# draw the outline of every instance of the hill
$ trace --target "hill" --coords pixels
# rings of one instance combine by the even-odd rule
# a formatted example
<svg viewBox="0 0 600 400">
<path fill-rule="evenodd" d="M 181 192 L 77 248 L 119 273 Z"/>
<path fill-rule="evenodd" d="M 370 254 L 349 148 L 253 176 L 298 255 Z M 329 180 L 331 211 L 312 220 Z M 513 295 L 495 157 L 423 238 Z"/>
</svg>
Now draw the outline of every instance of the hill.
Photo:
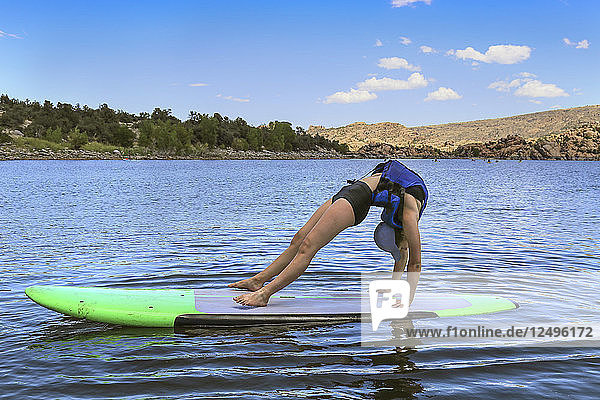
<svg viewBox="0 0 600 400">
<path fill-rule="evenodd" d="M 526 140 L 536 139 L 549 135 L 555 135 L 588 123 L 597 123 L 600 119 L 600 104 L 580 107 L 546 111 L 501 118 L 415 127 L 407 127 L 399 123 L 388 122 L 372 124 L 360 122 L 337 128 L 326 128 L 322 126 L 310 126 L 307 132 L 311 135 L 318 135 L 348 145 L 353 152 L 366 145 L 386 144 L 401 147 L 416 147 L 427 146 L 446 151 L 451 151 L 462 145 L 495 141 L 509 137 L 517 136 Z"/>
</svg>

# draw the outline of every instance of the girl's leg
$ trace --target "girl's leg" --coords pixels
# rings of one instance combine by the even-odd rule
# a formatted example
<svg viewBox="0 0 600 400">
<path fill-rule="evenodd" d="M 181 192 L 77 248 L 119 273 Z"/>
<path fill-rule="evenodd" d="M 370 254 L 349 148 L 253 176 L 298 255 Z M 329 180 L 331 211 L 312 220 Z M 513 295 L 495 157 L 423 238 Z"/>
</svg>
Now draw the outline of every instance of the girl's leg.
<svg viewBox="0 0 600 400">
<path fill-rule="evenodd" d="M 255 292 L 242 295 L 233 299 L 242 305 L 257 306 L 265 306 L 271 295 L 288 285 L 300 276 L 306 269 L 316 253 L 342 231 L 354 224 L 354 214 L 351 204 L 345 199 L 341 198 L 326 209 L 323 214 L 301 243 L 295 256 L 291 261 L 272 282 Z"/>
<path fill-rule="evenodd" d="M 307 235 L 314 227 L 325 212 L 332 204 L 332 200 L 328 199 L 325 203 L 318 208 L 308 221 L 294 236 L 288 248 L 267 267 L 262 271 L 250 278 L 229 284 L 229 287 L 245 289 L 252 291 L 260 289 L 266 281 L 279 274 L 290 262 L 296 255 L 301 244 Z"/>
</svg>

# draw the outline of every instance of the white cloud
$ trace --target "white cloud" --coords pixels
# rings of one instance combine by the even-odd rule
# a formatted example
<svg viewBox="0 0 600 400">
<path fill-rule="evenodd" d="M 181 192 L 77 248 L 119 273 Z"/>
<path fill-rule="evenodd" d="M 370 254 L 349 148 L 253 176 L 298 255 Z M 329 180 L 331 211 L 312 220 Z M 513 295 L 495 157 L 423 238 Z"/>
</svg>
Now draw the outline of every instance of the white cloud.
<svg viewBox="0 0 600 400">
<path fill-rule="evenodd" d="M 437 50 L 429 46 L 423 45 L 421 46 L 420 47 L 420 52 L 428 54 L 437 53 Z"/>
<path fill-rule="evenodd" d="M 411 71 L 420 71 L 421 69 L 420 67 L 409 64 L 407 60 L 403 58 L 395 57 L 388 58 L 380 58 L 378 66 L 387 69 L 405 69 Z"/>
<path fill-rule="evenodd" d="M 529 102 L 536 104 L 542 104 L 542 101 L 537 100 L 533 99 L 530 99 Z"/>
<path fill-rule="evenodd" d="M 383 45 L 382 41 L 378 39 L 377 39 L 374 46 L 377 47 L 382 47 Z"/>
<path fill-rule="evenodd" d="M 406 45 L 408 45 L 412 43 L 412 40 L 410 38 L 402 36 L 401 38 L 400 36 L 400 40 L 401 44 Z"/>
<path fill-rule="evenodd" d="M 501 92 L 510 92 L 510 90 L 516 87 L 518 87 L 525 81 L 522 79 L 513 79 L 515 80 L 507 81 L 497 81 L 492 83 L 487 87 L 490 89 L 494 89 Z"/>
<path fill-rule="evenodd" d="M 479 52 L 472 47 L 468 47 L 463 50 L 450 50 L 445 54 L 457 56 L 457 58 L 465 60 L 470 59 L 487 63 L 514 64 L 525 60 L 529 58 L 531 53 L 531 48 L 527 46 L 505 45 L 495 45 L 489 47 L 485 54 Z"/>
<path fill-rule="evenodd" d="M 201 87 L 208 86 L 208 84 L 206 83 L 192 83 L 187 86 L 194 87 Z"/>
<path fill-rule="evenodd" d="M 502 92 L 509 92 L 513 89 L 516 89 L 513 94 L 517 96 L 530 97 L 554 97 L 569 96 L 569 94 L 554 84 L 547 84 L 535 79 L 537 75 L 527 72 L 522 72 L 514 75 L 520 78 L 509 80 L 510 79 L 493 82 L 488 86 L 489 89 L 493 89 Z"/>
<path fill-rule="evenodd" d="M 0 38 L 2 37 L 6 37 L 20 39 L 22 38 L 18 35 L 5 32 L 0 30 Z"/>
<path fill-rule="evenodd" d="M 422 2 L 428 5 L 432 4 L 431 3 L 431 0 L 392 0 L 391 4 L 393 8 L 408 6 L 412 5 L 415 3 Z"/>
<path fill-rule="evenodd" d="M 373 77 L 362 82 L 357 83 L 358 88 L 362 90 L 369 91 L 401 90 L 409 90 L 427 86 L 429 81 L 420 73 L 416 72 L 411 74 L 408 80 L 400 80 L 389 78 L 384 78 L 378 79 Z"/>
<path fill-rule="evenodd" d="M 590 43 L 588 42 L 590 41 L 583 39 L 585 40 L 581 40 L 583 41 L 578 42 L 576 48 L 581 48 L 585 49 L 589 48 Z"/>
<path fill-rule="evenodd" d="M 347 92 L 340 91 L 326 97 L 324 103 L 328 104 L 335 103 L 340 103 L 344 104 L 365 102 L 377 99 L 377 95 L 366 90 L 361 90 L 351 89 Z"/>
<path fill-rule="evenodd" d="M 516 96 L 533 97 L 556 97 L 569 96 L 569 94 L 562 89 L 558 87 L 554 84 L 545 84 L 538 80 L 530 80 L 517 89 L 514 93 Z"/>
<path fill-rule="evenodd" d="M 583 40 L 578 42 L 574 42 L 567 38 L 563 38 L 563 42 L 567 45 L 570 46 L 574 46 L 578 49 L 585 49 L 589 48 L 590 42 L 586 39 Z"/>
<path fill-rule="evenodd" d="M 455 100 L 463 97 L 453 90 L 452 88 L 441 87 L 435 91 L 429 93 L 425 99 L 425 101 L 430 101 L 434 100 L 438 101 Z"/>
<path fill-rule="evenodd" d="M 413 72 L 407 80 L 401 80 L 389 78 L 384 78 L 378 79 L 375 77 L 370 78 L 356 84 L 359 89 L 350 89 L 348 92 L 340 91 L 326 97 L 323 103 L 327 104 L 334 103 L 357 103 L 369 101 L 377 99 L 377 95 L 372 92 L 391 90 L 409 90 L 427 86 L 429 82 L 421 73 Z"/>
<path fill-rule="evenodd" d="M 244 98 L 239 98 L 231 96 L 224 96 L 218 93 L 216 97 L 221 98 L 228 100 L 237 102 L 241 102 L 245 103 L 246 102 L 250 102 L 250 99 Z"/>
<path fill-rule="evenodd" d="M 517 77 L 517 79 L 498 81 L 492 83 L 487 87 L 490 89 L 494 89 L 501 92 L 510 92 L 511 89 L 516 88 L 522 85 L 527 82 L 532 81 L 536 76 L 535 74 L 527 72 L 521 72 L 513 75 Z"/>
</svg>

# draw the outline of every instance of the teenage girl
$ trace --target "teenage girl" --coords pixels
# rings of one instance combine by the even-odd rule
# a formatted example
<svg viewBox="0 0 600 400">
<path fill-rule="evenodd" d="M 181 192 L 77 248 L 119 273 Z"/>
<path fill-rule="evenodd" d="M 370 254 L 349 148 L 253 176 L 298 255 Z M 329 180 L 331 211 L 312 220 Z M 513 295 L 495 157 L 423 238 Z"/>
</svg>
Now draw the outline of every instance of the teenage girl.
<svg viewBox="0 0 600 400">
<path fill-rule="evenodd" d="M 345 186 L 335 195 L 320 206 L 301 229 L 296 233 L 287 249 L 262 271 L 250 278 L 229 284 L 229 287 L 244 289 L 252 291 L 233 298 L 236 302 L 248 306 L 266 306 L 271 296 L 297 279 L 306 269 L 317 252 L 346 228 L 357 225 L 365 219 L 371 205 L 383 207 L 382 221 L 376 228 L 374 237 L 377 244 L 382 250 L 390 252 L 395 260 L 393 277 L 398 279 L 407 265 L 408 279 L 411 289 L 410 302 L 412 302 L 421 270 L 421 246 L 418 222 L 427 203 L 428 191 L 422 178 L 398 161 L 391 160 L 377 165 L 369 176 L 356 181 L 349 181 L 350 185 Z M 264 284 L 274 277 L 273 281 Z"/>
</svg>

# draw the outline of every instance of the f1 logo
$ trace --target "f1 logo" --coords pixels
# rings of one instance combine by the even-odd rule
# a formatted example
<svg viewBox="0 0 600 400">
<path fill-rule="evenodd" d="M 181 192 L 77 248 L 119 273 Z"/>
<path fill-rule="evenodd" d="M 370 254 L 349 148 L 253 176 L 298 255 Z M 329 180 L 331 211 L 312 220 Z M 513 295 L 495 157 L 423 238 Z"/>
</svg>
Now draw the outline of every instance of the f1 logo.
<svg viewBox="0 0 600 400">
<path fill-rule="evenodd" d="M 408 313 L 408 301 L 410 293 L 410 286 L 408 282 L 403 280 L 393 280 L 376 280 L 369 283 L 369 293 L 371 313 L 372 328 L 375 332 L 383 320 L 396 319 L 401 319 L 406 317 Z"/>
</svg>

